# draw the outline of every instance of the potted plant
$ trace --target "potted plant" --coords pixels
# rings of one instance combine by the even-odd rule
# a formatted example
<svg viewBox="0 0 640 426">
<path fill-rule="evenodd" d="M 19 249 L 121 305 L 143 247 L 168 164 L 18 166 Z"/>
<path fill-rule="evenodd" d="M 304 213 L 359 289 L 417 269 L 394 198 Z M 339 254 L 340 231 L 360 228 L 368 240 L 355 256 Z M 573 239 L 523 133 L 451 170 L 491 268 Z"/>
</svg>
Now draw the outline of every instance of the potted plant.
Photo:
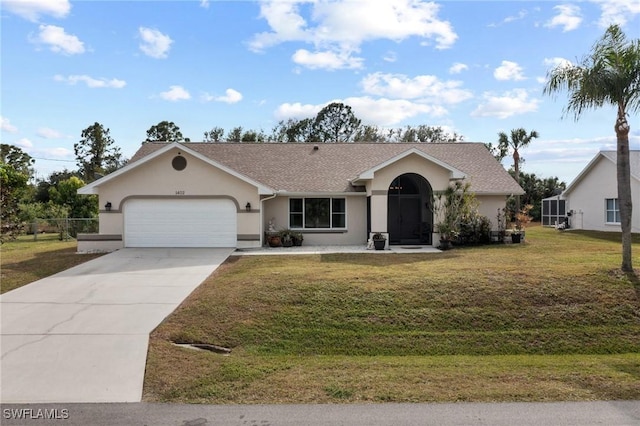
<svg viewBox="0 0 640 426">
<path fill-rule="evenodd" d="M 283 247 L 291 247 L 293 246 L 293 242 L 292 233 L 290 230 L 286 229 L 280 232 L 280 235 Z"/>
<path fill-rule="evenodd" d="M 270 247 L 280 247 L 282 244 L 282 240 L 280 235 L 278 234 L 273 234 L 268 236 L 268 243 Z"/>
<path fill-rule="evenodd" d="M 296 231 L 292 231 L 291 234 L 294 246 L 301 246 L 303 242 L 304 238 L 302 232 Z"/>
<path fill-rule="evenodd" d="M 375 250 L 384 250 L 386 245 L 386 238 L 383 233 L 378 232 L 373 234 L 372 239 L 374 246 Z"/>
<path fill-rule="evenodd" d="M 454 230 L 453 224 L 448 221 L 444 221 L 436 225 L 436 230 L 440 235 L 440 243 L 439 248 L 443 250 L 447 250 L 451 248 L 453 240 L 454 240 L 457 234 Z"/>
<path fill-rule="evenodd" d="M 520 243 L 524 234 L 524 230 L 529 222 L 531 222 L 532 218 L 529 214 L 529 211 L 534 207 L 527 203 L 515 216 L 515 222 L 514 229 L 511 234 L 512 243 Z"/>
</svg>

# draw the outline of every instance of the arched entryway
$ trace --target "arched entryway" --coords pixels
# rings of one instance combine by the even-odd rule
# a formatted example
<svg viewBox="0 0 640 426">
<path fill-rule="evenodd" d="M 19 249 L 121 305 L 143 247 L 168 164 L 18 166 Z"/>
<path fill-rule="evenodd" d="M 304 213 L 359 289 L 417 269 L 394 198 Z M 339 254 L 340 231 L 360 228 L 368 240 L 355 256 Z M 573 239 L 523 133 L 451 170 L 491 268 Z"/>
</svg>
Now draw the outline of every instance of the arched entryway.
<svg viewBox="0 0 640 426">
<path fill-rule="evenodd" d="M 388 188 L 388 221 L 387 226 L 390 244 L 432 244 L 433 212 L 431 207 L 432 199 L 432 187 L 424 177 L 414 173 L 407 173 L 396 177 Z"/>
</svg>

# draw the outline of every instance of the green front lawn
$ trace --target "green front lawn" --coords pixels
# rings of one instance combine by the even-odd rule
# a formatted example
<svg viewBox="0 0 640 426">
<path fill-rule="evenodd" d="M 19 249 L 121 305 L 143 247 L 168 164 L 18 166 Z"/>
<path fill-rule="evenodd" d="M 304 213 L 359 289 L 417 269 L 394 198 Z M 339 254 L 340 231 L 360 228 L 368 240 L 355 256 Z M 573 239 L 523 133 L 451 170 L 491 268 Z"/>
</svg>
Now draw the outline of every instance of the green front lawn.
<svg viewBox="0 0 640 426">
<path fill-rule="evenodd" d="M 0 246 L 0 293 L 4 293 L 32 282 L 101 256 L 101 254 L 76 254 L 77 244 L 76 240 L 60 241 L 58 234 L 37 235 L 37 240 L 31 235 L 20 236 L 17 240 L 5 243 Z"/>
<path fill-rule="evenodd" d="M 640 398 L 640 286 L 617 270 L 621 260 L 619 235 L 582 232 L 564 232 L 534 227 L 527 230 L 527 243 L 458 249 L 439 254 L 338 254 L 231 258 L 187 299 L 151 336 L 143 398 L 148 401 L 235 403 L 490 401 L 532 401 Z M 177 347 L 171 342 L 209 343 L 233 349 L 229 357 Z"/>
</svg>

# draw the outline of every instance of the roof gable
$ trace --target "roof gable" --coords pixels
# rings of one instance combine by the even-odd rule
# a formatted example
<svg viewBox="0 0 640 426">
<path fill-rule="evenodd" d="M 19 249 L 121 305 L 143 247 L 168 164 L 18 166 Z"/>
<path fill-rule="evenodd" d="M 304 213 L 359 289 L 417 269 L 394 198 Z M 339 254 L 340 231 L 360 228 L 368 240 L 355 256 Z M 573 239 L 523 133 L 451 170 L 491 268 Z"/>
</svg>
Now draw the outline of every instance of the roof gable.
<svg viewBox="0 0 640 426">
<path fill-rule="evenodd" d="M 272 194 L 274 190 L 248 177 L 243 175 L 232 169 L 182 144 L 175 142 L 168 144 L 163 144 L 164 146 L 159 149 L 153 151 L 135 162 L 130 162 L 124 167 L 83 187 L 78 189 L 78 194 L 90 195 L 91 194 L 98 194 L 98 188 L 102 185 L 141 166 L 170 151 L 176 149 L 187 153 L 239 179 L 256 187 L 261 195 Z"/>
<path fill-rule="evenodd" d="M 614 151 L 599 151 L 587 165 L 566 188 L 561 195 L 562 197 L 566 196 L 577 187 L 582 180 L 589 174 L 599 161 L 610 161 L 615 167 L 617 164 L 617 153 Z M 631 178 L 640 181 L 640 151 L 636 150 L 632 150 L 629 152 L 630 160 L 630 170 Z"/>
<path fill-rule="evenodd" d="M 450 171 L 450 179 L 463 179 L 467 176 L 465 173 L 438 159 L 415 148 L 410 148 L 410 149 L 399 154 L 359 174 L 357 178 L 352 181 L 354 182 L 373 179 L 375 172 L 399 161 L 411 155 L 418 155 L 424 159 L 440 166 Z"/>
</svg>

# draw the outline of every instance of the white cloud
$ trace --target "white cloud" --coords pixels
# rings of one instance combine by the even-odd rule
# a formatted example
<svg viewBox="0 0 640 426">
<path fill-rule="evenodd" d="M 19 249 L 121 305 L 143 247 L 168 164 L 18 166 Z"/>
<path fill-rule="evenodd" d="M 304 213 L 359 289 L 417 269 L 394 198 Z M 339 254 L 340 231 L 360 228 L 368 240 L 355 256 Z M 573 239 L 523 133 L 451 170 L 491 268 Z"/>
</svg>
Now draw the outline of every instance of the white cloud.
<svg viewBox="0 0 640 426">
<path fill-rule="evenodd" d="M 10 133 L 16 133 L 18 132 L 18 128 L 10 123 L 10 119 L 0 116 L 0 129 L 3 131 Z"/>
<path fill-rule="evenodd" d="M 165 100 L 172 101 L 187 100 L 191 98 L 191 94 L 181 86 L 177 85 L 172 85 L 174 86 L 170 86 L 170 90 L 160 93 L 160 97 Z"/>
<path fill-rule="evenodd" d="M 390 126 L 395 125 L 407 119 L 421 115 L 428 115 L 432 117 L 441 117 L 447 114 L 447 110 L 443 107 L 438 105 L 433 105 L 401 99 L 389 99 L 385 98 L 373 99 L 369 97 L 352 97 L 344 99 L 343 103 L 352 106 L 354 113 L 368 124 L 383 126 Z"/>
<path fill-rule="evenodd" d="M 497 96 L 491 93 L 487 93 L 483 94 L 484 101 L 470 114 L 475 117 L 496 117 L 500 119 L 504 119 L 513 116 L 536 111 L 540 102 L 538 99 L 529 99 L 527 92 L 523 89 L 516 89 Z"/>
<path fill-rule="evenodd" d="M 80 82 L 84 83 L 90 88 L 122 88 L 126 86 L 126 82 L 115 78 L 110 80 L 104 78 L 96 79 L 92 77 L 85 75 L 71 75 L 66 77 L 59 75 L 54 76 L 54 81 L 65 82 L 71 85 L 74 85 Z"/>
<path fill-rule="evenodd" d="M 562 66 L 568 66 L 572 65 L 572 62 L 564 58 L 560 57 L 555 57 L 551 58 L 544 58 L 543 63 L 545 65 L 551 68 L 556 68 Z"/>
<path fill-rule="evenodd" d="M 524 19 L 527 15 L 529 13 L 525 10 L 521 10 L 517 15 L 514 15 L 506 17 L 503 21 L 503 23 L 508 23 Z"/>
<path fill-rule="evenodd" d="M 362 119 L 364 123 L 381 126 L 391 126 L 399 123 L 405 120 L 422 114 L 434 117 L 438 117 L 446 115 L 447 111 L 443 107 L 425 104 L 402 99 L 389 99 L 383 98 L 375 99 L 366 96 L 364 97 L 351 97 L 344 99 L 333 100 L 329 102 L 317 105 L 296 103 L 285 103 L 280 105 L 274 113 L 275 119 L 282 120 L 291 118 L 300 119 L 314 117 L 323 107 L 332 102 L 341 102 L 351 106 L 353 111 L 356 116 Z"/>
<path fill-rule="evenodd" d="M 602 13 L 598 23 L 602 28 L 606 28 L 612 24 L 618 24 L 622 26 L 639 14 L 640 14 L 640 3 L 636 0 L 591 0 L 595 3 L 600 5 Z"/>
<path fill-rule="evenodd" d="M 39 136 L 46 139 L 59 139 L 63 137 L 63 134 L 53 129 L 47 128 L 46 127 L 38 129 L 37 134 Z"/>
<path fill-rule="evenodd" d="M 468 65 L 467 65 L 463 63 L 454 63 L 449 69 L 449 73 L 452 74 L 458 74 L 465 70 L 467 70 L 469 69 Z"/>
<path fill-rule="evenodd" d="M 57 53 L 61 53 L 70 55 L 75 54 L 80 54 L 85 52 L 84 44 L 74 35 L 67 34 L 64 29 L 64 28 L 52 25 L 39 25 L 39 34 L 35 37 L 30 37 L 31 42 L 49 45 L 50 50 Z"/>
<path fill-rule="evenodd" d="M 500 67 L 496 68 L 494 71 L 494 77 L 498 80 L 524 80 L 525 78 L 521 71 L 523 71 L 522 67 L 515 62 L 503 60 Z"/>
<path fill-rule="evenodd" d="M 243 95 L 239 92 L 231 88 L 229 88 L 225 91 L 225 95 L 221 96 L 216 96 L 205 93 L 201 96 L 201 99 L 206 102 L 213 101 L 224 102 L 230 104 L 237 103 L 243 99 Z"/>
<path fill-rule="evenodd" d="M 200 0 L 200 6 L 204 8 L 209 8 L 209 4 L 210 4 L 209 0 Z"/>
<path fill-rule="evenodd" d="M 32 22 L 37 22 L 41 15 L 48 15 L 57 18 L 63 18 L 67 16 L 71 9 L 71 5 L 68 0 L 3 0 L 2 5 L 4 9 Z"/>
<path fill-rule="evenodd" d="M 64 159 L 73 158 L 74 155 L 73 151 L 63 147 L 55 147 L 51 148 L 39 148 L 32 150 L 32 154 L 41 155 L 44 157 L 49 158 Z"/>
<path fill-rule="evenodd" d="M 33 143 L 27 138 L 22 138 L 18 140 L 12 145 L 14 145 L 23 149 L 26 151 L 30 150 L 33 146 Z"/>
<path fill-rule="evenodd" d="M 162 33 L 158 30 L 144 27 L 139 27 L 139 34 L 142 40 L 139 46 L 143 53 L 151 57 L 158 59 L 162 59 L 167 58 L 169 50 L 173 41 L 169 36 Z"/>
<path fill-rule="evenodd" d="M 311 69 L 326 69 L 330 70 L 343 69 L 357 69 L 362 67 L 363 58 L 353 57 L 351 56 L 351 52 L 343 51 L 336 52 L 330 51 L 309 52 L 307 49 L 299 49 L 293 54 L 292 58 L 293 62 Z"/>
<path fill-rule="evenodd" d="M 399 74 L 385 74 L 377 72 L 366 76 L 362 79 L 361 84 L 365 93 L 385 97 L 407 99 L 417 99 L 428 100 L 432 103 L 440 103 L 453 104 L 458 103 L 473 97 L 471 92 L 461 88 L 463 82 L 457 81 L 441 81 L 436 76 L 428 75 L 421 75 L 411 78 L 405 75 Z"/>
<path fill-rule="evenodd" d="M 582 17 L 580 15 L 580 9 L 577 5 L 569 4 L 565 4 L 554 6 L 554 10 L 558 11 L 558 14 L 544 24 L 545 26 L 551 28 L 558 27 L 562 27 L 563 33 L 577 29 L 580 25 L 582 21 Z"/>
<path fill-rule="evenodd" d="M 423 41 L 434 42 L 437 49 L 447 49 L 455 43 L 457 36 L 450 23 L 438 18 L 439 6 L 434 3 L 417 0 L 377 1 L 373 2 L 344 0 L 328 2 L 324 1 L 293 0 L 284 2 L 280 0 L 267 0 L 260 3 L 261 17 L 267 21 L 271 31 L 256 34 L 249 42 L 250 50 L 259 51 L 284 42 L 302 42 L 314 45 L 316 53 L 312 54 L 306 50 L 300 48 L 294 58 L 299 60 L 301 65 L 318 67 L 318 62 L 329 62 L 334 64 L 337 58 L 342 58 L 344 63 L 351 67 L 360 62 L 362 58 L 355 58 L 356 62 L 343 60 L 351 57 L 351 52 L 357 52 L 363 42 L 380 39 L 400 41 L 409 37 L 421 37 Z M 331 52 L 336 57 L 330 58 L 317 56 Z M 306 12 L 304 18 L 301 8 Z"/>
<path fill-rule="evenodd" d="M 385 62 L 389 62 L 391 63 L 396 62 L 397 58 L 397 56 L 396 52 L 392 51 L 388 51 L 383 57 L 383 59 Z"/>
</svg>

